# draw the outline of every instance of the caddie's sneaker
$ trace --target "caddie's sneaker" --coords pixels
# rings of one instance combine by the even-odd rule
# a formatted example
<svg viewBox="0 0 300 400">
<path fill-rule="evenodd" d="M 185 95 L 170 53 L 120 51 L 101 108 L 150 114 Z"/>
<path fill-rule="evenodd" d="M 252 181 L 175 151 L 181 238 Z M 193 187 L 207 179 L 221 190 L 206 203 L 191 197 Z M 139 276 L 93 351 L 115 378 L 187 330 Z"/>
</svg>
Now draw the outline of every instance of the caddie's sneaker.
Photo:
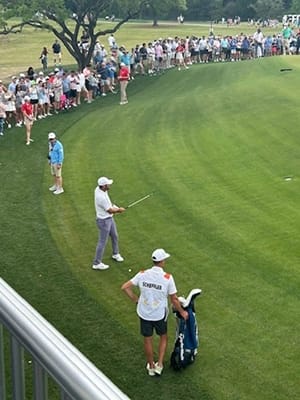
<svg viewBox="0 0 300 400">
<path fill-rule="evenodd" d="M 118 262 L 123 262 L 124 260 L 124 258 L 119 254 L 114 254 L 116 255 L 112 255 L 112 259 L 113 259 Z"/>
<path fill-rule="evenodd" d="M 147 363 L 146 368 L 148 372 L 148 375 L 151 376 L 155 376 L 155 368 L 151 368 L 149 363 Z"/>
<path fill-rule="evenodd" d="M 49 187 L 49 190 L 53 192 L 57 190 L 57 189 L 56 185 L 52 185 L 54 186 Z"/>
<path fill-rule="evenodd" d="M 64 189 L 63 188 L 60 188 L 56 189 L 54 192 L 53 190 L 53 194 L 58 195 L 64 193 Z"/>
<path fill-rule="evenodd" d="M 109 265 L 107 265 L 101 262 L 101 263 L 94 265 L 91 267 L 95 270 L 105 270 L 109 268 Z"/>
<path fill-rule="evenodd" d="M 163 370 L 163 366 L 161 366 L 157 363 L 155 363 L 155 367 L 154 370 L 156 375 L 161 375 Z"/>
</svg>

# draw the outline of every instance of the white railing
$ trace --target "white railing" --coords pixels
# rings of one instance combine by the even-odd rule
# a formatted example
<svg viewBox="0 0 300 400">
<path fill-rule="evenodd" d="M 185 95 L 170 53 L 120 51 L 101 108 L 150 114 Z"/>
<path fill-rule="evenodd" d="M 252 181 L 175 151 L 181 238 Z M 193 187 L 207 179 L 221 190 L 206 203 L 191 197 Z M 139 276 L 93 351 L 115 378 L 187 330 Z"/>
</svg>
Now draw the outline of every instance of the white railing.
<svg viewBox="0 0 300 400">
<path fill-rule="evenodd" d="M 33 392 L 35 400 L 48 400 L 47 385 L 47 375 L 51 377 L 61 389 L 61 399 L 84 400 L 128 400 L 130 399 L 100 371 L 44 318 L 7 284 L 4 280 L 0 278 L 0 400 L 6 400 L 5 365 L 3 334 L 3 326 L 8 332 L 11 339 L 11 359 L 13 394 L 13 400 L 25 400 L 24 375 L 24 349 L 31 354 L 33 363 Z"/>
</svg>

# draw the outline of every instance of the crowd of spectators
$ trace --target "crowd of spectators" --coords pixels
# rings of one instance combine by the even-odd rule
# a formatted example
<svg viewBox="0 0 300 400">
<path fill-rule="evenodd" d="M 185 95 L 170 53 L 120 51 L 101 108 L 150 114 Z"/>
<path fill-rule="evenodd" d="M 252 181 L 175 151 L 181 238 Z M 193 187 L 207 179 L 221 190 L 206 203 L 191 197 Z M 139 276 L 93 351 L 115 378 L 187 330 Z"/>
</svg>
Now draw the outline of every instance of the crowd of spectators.
<svg viewBox="0 0 300 400">
<path fill-rule="evenodd" d="M 264 35 L 259 27 L 253 35 L 216 35 L 212 33 L 206 37 L 188 36 L 184 38 L 176 37 L 160 38 L 147 43 L 137 44 L 134 48 L 128 49 L 124 45 L 118 46 L 113 34 L 108 36 L 106 46 L 98 41 L 95 46 L 91 63 L 81 71 L 66 71 L 62 66 L 62 59 L 60 45 L 56 40 L 52 47 L 55 67 L 50 73 L 44 66 L 48 66 L 48 50 L 44 46 L 41 55 L 42 70 L 37 72 L 30 66 L 27 72 L 12 77 L 10 82 L 6 85 L 0 80 L 0 135 L 3 135 L 4 127 L 11 128 L 12 126 L 21 127 L 23 123 L 23 117 L 21 107 L 25 96 L 29 96 L 33 109 L 33 120 L 39 120 L 68 109 L 79 106 L 83 100 L 90 103 L 99 96 L 104 97 L 110 94 L 115 94 L 119 83 L 117 78 L 120 65 L 125 64 L 129 71 L 131 81 L 137 74 L 144 75 L 155 75 L 171 68 L 188 69 L 190 65 L 198 63 L 227 62 L 233 62 L 270 56 L 290 54 L 299 54 L 300 42 L 300 31 L 292 28 L 286 23 L 280 33 L 272 35 Z M 86 51 L 89 45 L 89 39 L 83 35 L 82 51 Z"/>
</svg>

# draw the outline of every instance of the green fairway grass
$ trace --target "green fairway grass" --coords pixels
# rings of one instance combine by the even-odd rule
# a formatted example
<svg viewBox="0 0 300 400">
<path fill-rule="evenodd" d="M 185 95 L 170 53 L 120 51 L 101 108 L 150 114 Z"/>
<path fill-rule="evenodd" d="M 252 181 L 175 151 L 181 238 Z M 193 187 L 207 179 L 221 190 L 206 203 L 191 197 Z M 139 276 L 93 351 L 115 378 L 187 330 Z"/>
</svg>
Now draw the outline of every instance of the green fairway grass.
<svg viewBox="0 0 300 400">
<path fill-rule="evenodd" d="M 36 123 L 33 128 L 34 143 L 29 148 L 24 145 L 24 130 L 12 129 L 0 140 L 1 275 L 82 351 L 132 399 L 253 400 L 289 400 L 299 398 L 299 300 L 300 218 L 299 139 L 298 86 L 300 82 L 300 57 L 270 58 L 237 63 L 195 65 L 186 71 L 172 70 L 157 77 L 138 77 L 128 85 L 128 105 L 120 108 L 118 94 Z M 198 358 L 194 364 L 179 374 L 170 370 L 168 364 L 175 334 L 174 316 L 169 316 L 169 342 L 164 373 L 160 380 L 146 376 L 142 343 L 135 307 L 120 290 L 121 284 L 143 268 L 151 266 L 150 253 L 157 247 L 164 247 L 171 255 L 165 269 L 174 275 L 179 295 L 187 295 L 192 288 L 200 287 L 204 293 L 195 301 L 201 339 Z M 109 195 L 116 204 L 123 207 L 153 191 L 153 196 L 116 217 L 120 238 L 120 250 L 125 259 L 124 263 L 113 262 L 109 243 L 103 261 L 112 265 L 108 271 L 95 271 L 91 269 L 97 238 L 93 194 L 99 175 L 115 179 Z M 47 189 L 52 183 L 47 162 L 47 132 L 55 130 L 65 149 L 65 163 L 63 169 L 65 194 L 55 197 Z M 293 68 L 288 72 L 279 72 L 283 68 Z"/>
</svg>

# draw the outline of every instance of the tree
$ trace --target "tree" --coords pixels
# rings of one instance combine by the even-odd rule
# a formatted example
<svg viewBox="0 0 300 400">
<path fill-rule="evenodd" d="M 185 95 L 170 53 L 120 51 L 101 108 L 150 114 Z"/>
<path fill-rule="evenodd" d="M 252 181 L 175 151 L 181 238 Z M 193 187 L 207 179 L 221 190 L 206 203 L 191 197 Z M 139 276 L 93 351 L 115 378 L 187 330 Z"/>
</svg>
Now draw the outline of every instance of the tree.
<svg viewBox="0 0 300 400">
<path fill-rule="evenodd" d="M 261 19 L 268 18 L 277 18 L 281 17 L 284 13 L 284 5 L 282 0 L 257 0 L 257 1 L 253 6 L 256 12 L 257 17 Z"/>
<path fill-rule="evenodd" d="M 165 16 L 169 11 L 173 10 L 177 10 L 178 13 L 186 10 L 186 0 L 147 0 L 143 5 L 142 12 L 146 15 L 150 15 L 153 21 L 153 26 L 157 26 L 159 17 Z"/>
<path fill-rule="evenodd" d="M 296 14 L 300 13 L 300 0 L 292 0 L 292 2 L 290 8 L 290 12 Z"/>
<path fill-rule="evenodd" d="M 0 8 L 2 8 L 0 23 L 0 34 L 5 35 L 7 34 L 20 32 L 24 26 L 31 26 L 37 29 L 43 29 L 52 32 L 59 41 L 61 41 L 67 50 L 76 61 L 81 70 L 91 61 L 95 44 L 99 37 L 116 32 L 120 27 L 130 19 L 136 17 L 140 11 L 140 7 L 144 4 L 144 0 L 122 0 L 123 14 L 122 19 L 115 23 L 113 27 L 101 30 L 99 27 L 98 20 L 101 16 L 107 15 L 111 1 L 109 0 L 0 0 Z M 89 46 L 87 51 L 83 51 L 79 41 L 84 30 L 89 39 Z M 21 22 L 9 25 L 12 16 L 21 18 Z"/>
</svg>

